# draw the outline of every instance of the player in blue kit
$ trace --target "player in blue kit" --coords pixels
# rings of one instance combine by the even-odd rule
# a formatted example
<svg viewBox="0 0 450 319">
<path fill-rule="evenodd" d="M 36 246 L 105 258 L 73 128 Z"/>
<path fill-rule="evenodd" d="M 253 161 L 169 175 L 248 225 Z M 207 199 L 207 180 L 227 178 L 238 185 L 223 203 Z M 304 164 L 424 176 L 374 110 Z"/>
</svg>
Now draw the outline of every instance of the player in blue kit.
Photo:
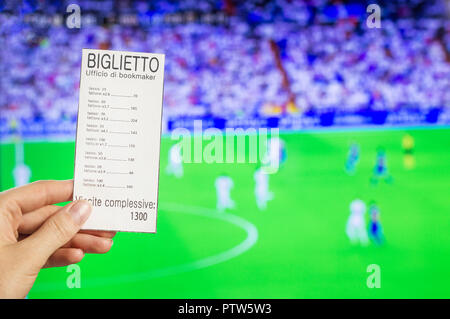
<svg viewBox="0 0 450 319">
<path fill-rule="evenodd" d="M 359 145 L 355 142 L 353 142 L 350 147 L 350 148 L 348 152 L 347 160 L 345 166 L 346 173 L 350 175 L 354 175 L 356 171 L 356 167 L 359 161 L 360 154 L 360 150 Z"/>
<path fill-rule="evenodd" d="M 371 184 L 376 185 L 380 179 L 384 179 L 387 183 L 391 183 L 392 181 L 392 177 L 389 173 L 387 167 L 386 153 L 384 149 L 385 148 L 379 147 L 377 150 L 376 160 L 372 178 L 371 179 Z"/>
<path fill-rule="evenodd" d="M 370 219 L 368 231 L 370 239 L 376 244 L 379 245 L 383 243 L 384 239 L 384 238 L 381 225 L 379 218 L 380 214 L 379 209 L 375 202 L 371 202 L 369 209 Z"/>
</svg>

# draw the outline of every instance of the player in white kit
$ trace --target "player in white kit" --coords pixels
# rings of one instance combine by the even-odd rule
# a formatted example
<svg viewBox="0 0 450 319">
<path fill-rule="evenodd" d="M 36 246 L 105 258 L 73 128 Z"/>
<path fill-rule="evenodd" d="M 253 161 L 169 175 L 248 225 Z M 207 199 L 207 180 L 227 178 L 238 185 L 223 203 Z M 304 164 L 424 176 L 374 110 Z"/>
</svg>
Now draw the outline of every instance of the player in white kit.
<svg viewBox="0 0 450 319">
<path fill-rule="evenodd" d="M 286 158 L 286 153 L 285 144 L 283 140 L 278 137 L 273 137 L 268 140 L 267 145 L 267 149 L 262 161 L 264 164 L 264 168 L 267 173 L 276 173 L 281 165 L 285 162 Z"/>
<path fill-rule="evenodd" d="M 16 187 L 25 185 L 29 183 L 30 182 L 31 174 L 31 170 L 24 162 L 24 146 L 20 139 L 16 141 L 15 146 L 15 161 L 16 163 L 14 168 L 12 172 L 14 180 L 14 183 Z"/>
<path fill-rule="evenodd" d="M 183 177 L 183 170 L 182 161 L 181 148 L 179 144 L 175 144 L 170 148 L 168 156 L 169 158 L 169 162 L 167 166 L 166 171 L 168 175 L 173 175 L 177 178 L 179 178 Z"/>
<path fill-rule="evenodd" d="M 267 206 L 267 202 L 273 199 L 273 193 L 269 189 L 269 174 L 261 167 L 256 170 L 254 174 L 255 186 L 255 193 L 256 201 L 257 205 L 260 210 L 266 210 Z"/>
<path fill-rule="evenodd" d="M 366 205 L 361 199 L 356 199 L 351 202 L 350 207 L 350 215 L 347 222 L 346 229 L 346 233 L 350 240 L 352 244 L 356 244 L 360 243 L 362 245 L 367 245 L 369 241 L 368 238 L 366 223 L 365 219 Z"/>
<path fill-rule="evenodd" d="M 230 194 L 231 190 L 234 186 L 234 182 L 229 176 L 225 175 L 220 175 L 215 181 L 215 185 L 217 196 L 217 203 L 216 207 L 219 212 L 223 212 L 227 209 L 233 209 L 235 206 L 235 202 L 231 198 Z"/>
</svg>

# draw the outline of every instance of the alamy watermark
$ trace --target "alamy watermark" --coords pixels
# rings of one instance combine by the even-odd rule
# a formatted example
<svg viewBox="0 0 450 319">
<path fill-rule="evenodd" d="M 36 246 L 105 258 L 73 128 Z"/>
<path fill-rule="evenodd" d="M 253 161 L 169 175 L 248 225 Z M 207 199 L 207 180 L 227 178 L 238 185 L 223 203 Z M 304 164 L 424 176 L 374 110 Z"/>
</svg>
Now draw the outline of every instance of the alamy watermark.
<svg viewBox="0 0 450 319">
<path fill-rule="evenodd" d="M 66 9 L 66 13 L 71 13 L 67 16 L 66 20 L 66 24 L 67 28 L 71 29 L 76 28 L 81 28 L 81 9 L 79 5 L 75 4 L 69 4 Z"/>
<path fill-rule="evenodd" d="M 369 266 L 368 264 L 366 271 L 371 274 L 367 277 L 366 283 L 367 287 L 371 289 L 376 288 L 381 288 L 381 269 L 379 265 L 377 264 L 370 264 Z"/>
<path fill-rule="evenodd" d="M 79 265 L 75 264 L 70 264 L 72 265 L 67 266 L 66 272 L 70 274 L 69 275 L 66 280 L 66 284 L 69 289 L 77 288 L 81 288 L 81 269 Z"/>
<path fill-rule="evenodd" d="M 367 6 L 366 11 L 368 13 L 370 13 L 366 20 L 366 26 L 369 28 L 381 28 L 381 9 L 379 5 L 377 4 L 371 4 Z"/>
<path fill-rule="evenodd" d="M 171 139 L 178 142 L 172 148 L 177 153 L 174 157 L 178 162 L 187 163 L 260 163 L 266 173 L 271 174 L 278 172 L 280 161 L 280 150 L 283 146 L 279 136 L 279 128 L 249 128 L 245 129 L 241 128 L 227 128 L 223 131 L 216 128 L 209 128 L 203 130 L 201 119 L 194 122 L 194 128 L 193 132 L 185 128 L 177 128 L 172 131 L 171 135 Z"/>
</svg>

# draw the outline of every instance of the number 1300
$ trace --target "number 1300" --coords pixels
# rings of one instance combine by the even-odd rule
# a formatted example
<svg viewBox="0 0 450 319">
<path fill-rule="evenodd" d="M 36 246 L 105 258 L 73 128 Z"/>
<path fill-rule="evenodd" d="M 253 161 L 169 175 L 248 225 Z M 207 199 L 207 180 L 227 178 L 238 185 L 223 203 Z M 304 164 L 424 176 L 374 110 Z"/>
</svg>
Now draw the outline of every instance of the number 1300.
<svg viewBox="0 0 450 319">
<path fill-rule="evenodd" d="M 138 221 L 146 221 L 148 216 L 146 212 L 131 212 L 131 220 Z"/>
</svg>

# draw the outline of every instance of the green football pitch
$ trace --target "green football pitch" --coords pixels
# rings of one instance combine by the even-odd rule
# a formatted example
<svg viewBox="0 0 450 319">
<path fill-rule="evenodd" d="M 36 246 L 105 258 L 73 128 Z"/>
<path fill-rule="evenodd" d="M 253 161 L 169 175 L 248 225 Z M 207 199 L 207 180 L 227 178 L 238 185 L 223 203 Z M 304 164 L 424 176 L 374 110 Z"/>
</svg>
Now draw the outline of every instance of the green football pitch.
<svg viewBox="0 0 450 319">
<path fill-rule="evenodd" d="M 287 159 L 277 174 L 270 176 L 270 188 L 275 196 L 265 211 L 259 211 L 256 206 L 253 174 L 257 164 L 184 164 L 184 177 L 179 179 L 165 174 L 168 150 L 173 141 L 166 137 L 162 140 L 158 224 L 157 234 L 117 233 L 111 252 L 105 255 L 87 255 L 80 264 L 81 288 L 68 288 L 66 282 L 71 274 L 66 267 L 42 270 L 29 298 L 324 298 L 435 298 L 450 297 L 450 138 L 450 128 L 357 131 L 351 132 L 307 132 L 280 134 L 286 145 Z M 25 162 L 32 170 L 31 180 L 52 179 L 68 179 L 73 177 L 74 142 L 28 142 L 24 144 Z M 345 233 L 350 201 L 359 197 L 367 203 L 374 199 L 379 205 L 381 222 L 386 240 L 384 245 L 352 246 Z M 216 196 L 214 185 L 215 177 L 226 172 L 234 181 L 235 186 L 231 194 L 237 205 L 235 210 L 220 214 L 215 212 Z M 12 170 L 15 164 L 14 145 L 5 143 L 1 146 L 1 186 L 4 190 L 13 186 Z M 393 183 L 381 182 L 374 186 L 370 182 L 377 150 L 380 145 L 386 149 L 388 168 L 393 178 Z M 404 169 L 401 141 L 406 131 L 415 138 L 415 169 Z M 360 144 L 361 156 L 355 176 L 347 175 L 344 168 L 348 150 L 352 140 Z M 372 264 L 379 265 L 381 288 L 367 287 L 368 266 Z"/>
</svg>

